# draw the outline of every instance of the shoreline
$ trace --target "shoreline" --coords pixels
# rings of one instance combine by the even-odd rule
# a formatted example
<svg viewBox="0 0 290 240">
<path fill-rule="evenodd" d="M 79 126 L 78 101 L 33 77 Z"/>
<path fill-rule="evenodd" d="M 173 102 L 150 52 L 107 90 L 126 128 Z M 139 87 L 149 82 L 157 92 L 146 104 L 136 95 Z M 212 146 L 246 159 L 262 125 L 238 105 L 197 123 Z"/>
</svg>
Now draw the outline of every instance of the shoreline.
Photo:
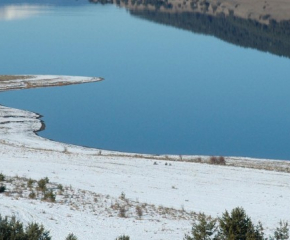
<svg viewBox="0 0 290 240">
<path fill-rule="evenodd" d="M 16 90 L 36 88 L 52 87 L 57 86 L 64 86 L 78 84 L 89 83 L 102 81 L 105 79 L 101 77 L 87 77 L 75 76 L 41 75 L 0 75 L 0 92 L 5 91 Z M 3 77 L 4 79 L 1 78 Z"/>
<path fill-rule="evenodd" d="M 26 132 L 27 136 L 24 135 L 20 144 L 30 149 L 36 149 L 46 151 L 51 151 L 51 149 L 43 149 L 39 148 L 42 142 L 49 143 L 53 146 L 53 150 L 58 145 L 61 151 L 75 151 L 75 149 L 79 150 L 103 157 L 110 157 L 133 158 L 153 160 L 158 160 L 178 162 L 201 163 L 209 164 L 210 158 L 212 156 L 204 155 L 183 155 L 161 154 L 163 155 L 153 154 L 133 153 L 108 150 L 82 146 L 59 142 L 41 137 L 37 133 L 45 129 L 45 122 L 41 119 L 42 115 L 37 113 L 6 107 L 0 105 L 0 124 L 2 133 L 1 136 L 6 136 L 3 132 L 3 125 L 14 122 L 19 119 L 19 115 L 22 115 L 27 121 L 24 126 L 10 127 L 16 136 L 13 136 L 14 142 L 17 137 L 17 132 L 21 133 L 21 129 L 26 128 Z M 1 74 L 0 76 L 0 91 L 18 90 L 32 88 L 59 86 L 64 86 L 69 85 L 102 81 L 104 78 L 88 77 L 57 76 L 47 75 L 24 75 L 20 76 L 20 79 L 7 80 L 1 81 Z M 247 157 L 229 156 L 225 156 L 226 164 L 225 166 L 244 168 L 249 168 L 290 173 L 290 160 L 268 159 Z M 32 142 L 28 145 L 25 140 L 28 136 L 33 139 L 33 145 Z M 32 121 L 35 125 L 38 121 L 37 127 L 30 124 Z M 9 121 L 1 121 L 1 118 L 11 120 Z M 1 137 L 3 142 L 6 140 Z M 14 78 L 18 76 L 10 76 Z M 8 116 L 5 112 L 9 112 Z"/>
<path fill-rule="evenodd" d="M 181 0 L 174 0 L 162 1 L 154 4 L 154 3 L 145 4 L 144 1 L 140 4 L 136 4 L 136 2 L 131 0 L 128 1 L 122 0 L 119 1 L 113 0 L 114 4 L 127 9 L 131 11 L 159 11 L 165 13 L 199 13 L 214 17 L 219 16 L 224 16 L 226 17 L 233 16 L 248 20 L 256 21 L 263 24 L 269 25 L 271 21 L 275 21 L 276 23 L 283 22 L 289 22 L 290 18 L 288 13 L 290 8 L 289 2 L 281 0 L 270 0 L 266 1 L 262 0 L 258 0 L 254 2 L 250 0 L 207 0 L 206 2 L 202 0 L 196 0 L 185 2 Z"/>
<path fill-rule="evenodd" d="M 30 191 L 23 182 L 19 182 L 27 189 L 19 193 L 9 188 L 7 194 L 0 194 L 0 204 L 5 215 L 14 215 L 20 220 L 26 223 L 33 221 L 43 224 L 45 228 L 50 230 L 53 239 L 64 239 L 71 231 L 81 240 L 94 240 L 96 235 L 103 239 L 114 239 L 118 236 L 125 234 L 134 239 L 149 239 L 157 240 L 164 239 L 181 240 L 191 229 L 193 219 L 190 214 L 202 212 L 209 216 L 215 217 L 238 206 L 242 206 L 255 222 L 262 221 L 266 234 L 273 232 L 279 220 L 290 221 L 288 212 L 290 193 L 289 189 L 290 175 L 285 170 L 290 170 L 290 162 L 274 160 L 226 157 L 227 165 L 218 165 L 204 164 L 209 158 L 205 156 L 182 156 L 182 162 L 179 156 L 173 155 L 152 155 L 116 152 L 61 143 L 40 137 L 35 133 L 43 127 L 41 122 L 40 115 L 32 112 L 7 107 L 0 105 L 0 153 L 1 173 L 9 178 L 38 180 L 45 177 L 49 177 L 49 182 L 55 186 L 62 184 L 68 193 L 56 196 L 56 202 L 47 202 L 40 199 L 30 199 L 24 196 Z M 119 204 L 126 204 L 128 215 L 123 219 L 115 207 Z M 136 217 L 135 206 L 144 206 L 144 214 L 141 219 Z M 122 196 L 126 196 L 126 201 L 121 202 Z"/>
</svg>

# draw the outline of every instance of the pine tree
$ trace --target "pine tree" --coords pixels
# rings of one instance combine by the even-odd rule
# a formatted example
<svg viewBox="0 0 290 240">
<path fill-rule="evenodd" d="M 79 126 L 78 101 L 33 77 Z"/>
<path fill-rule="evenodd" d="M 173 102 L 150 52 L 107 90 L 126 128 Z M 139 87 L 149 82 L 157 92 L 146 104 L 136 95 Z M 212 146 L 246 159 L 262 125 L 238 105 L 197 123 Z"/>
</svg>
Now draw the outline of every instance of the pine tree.
<svg viewBox="0 0 290 240">
<path fill-rule="evenodd" d="M 246 214 L 243 208 L 237 208 L 233 209 L 230 214 L 226 211 L 223 215 L 219 220 L 219 223 L 220 227 L 219 228 L 218 239 L 225 240 L 263 240 L 263 229 L 261 224 L 254 226 L 250 218 Z"/>
<path fill-rule="evenodd" d="M 65 240 L 78 240 L 76 236 L 74 234 L 70 233 L 66 238 Z"/>
<path fill-rule="evenodd" d="M 14 240 L 23 239 L 24 234 L 23 225 L 21 222 L 17 221 L 15 217 L 9 218 L 7 216 L 3 218 L 0 214 L 0 239 L 3 240 Z"/>
<path fill-rule="evenodd" d="M 198 216 L 198 219 L 193 223 L 192 230 L 191 232 L 192 236 L 186 235 L 184 239 L 185 240 L 209 240 L 213 239 L 217 229 L 216 224 L 216 220 L 210 220 L 204 213 L 200 213 Z"/>
<path fill-rule="evenodd" d="M 278 240 L 285 240 L 289 239 L 289 231 L 288 222 L 284 222 L 280 221 L 279 223 L 279 227 L 277 227 L 274 233 L 275 239 Z"/>
<path fill-rule="evenodd" d="M 30 223 L 26 228 L 26 239 L 33 240 L 51 240 L 51 237 L 49 235 L 49 231 L 46 231 L 43 226 L 44 225 L 39 225 L 36 223 Z"/>
</svg>

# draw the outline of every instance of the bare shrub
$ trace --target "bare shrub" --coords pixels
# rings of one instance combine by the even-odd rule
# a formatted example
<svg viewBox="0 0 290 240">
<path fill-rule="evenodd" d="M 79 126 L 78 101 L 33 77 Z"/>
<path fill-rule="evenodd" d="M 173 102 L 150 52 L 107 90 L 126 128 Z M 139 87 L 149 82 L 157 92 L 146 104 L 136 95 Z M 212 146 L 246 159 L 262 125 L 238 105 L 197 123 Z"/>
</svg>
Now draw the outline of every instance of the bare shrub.
<svg viewBox="0 0 290 240">
<path fill-rule="evenodd" d="M 143 211 L 141 207 L 140 206 L 136 206 L 136 212 L 139 218 L 141 219 L 143 215 Z"/>
<path fill-rule="evenodd" d="M 44 195 L 43 200 L 51 202 L 55 202 L 55 195 L 52 190 L 49 191 L 44 193 Z"/>
<path fill-rule="evenodd" d="M 5 192 L 4 195 L 8 197 L 12 195 L 11 194 L 10 192 Z"/>
<path fill-rule="evenodd" d="M 119 209 L 119 217 L 124 218 L 126 218 L 126 214 L 127 210 L 126 210 L 125 206 L 121 206 Z"/>
<path fill-rule="evenodd" d="M 34 199 L 36 198 L 36 195 L 34 191 L 32 191 L 28 196 L 29 198 Z"/>
<path fill-rule="evenodd" d="M 119 198 L 122 200 L 125 200 L 126 198 L 126 196 L 124 192 L 122 192 Z"/>
<path fill-rule="evenodd" d="M 218 165 L 225 165 L 226 163 L 225 158 L 223 156 L 215 157 L 217 156 L 214 156 L 210 157 L 210 159 L 209 163 L 211 164 Z"/>
<path fill-rule="evenodd" d="M 225 158 L 223 156 L 219 156 L 218 159 L 218 164 L 221 165 L 225 165 L 226 163 Z"/>
<path fill-rule="evenodd" d="M 213 156 L 210 157 L 210 162 L 208 163 L 212 164 L 216 164 L 217 162 L 217 157 Z"/>
<path fill-rule="evenodd" d="M 46 188 L 47 181 L 45 180 L 47 179 L 41 179 L 37 182 L 38 186 L 38 189 L 42 191 L 43 192 L 45 192 Z"/>
<path fill-rule="evenodd" d="M 27 187 L 30 188 L 32 188 L 33 184 L 35 181 L 30 178 L 31 179 L 28 179 L 27 183 Z"/>
</svg>

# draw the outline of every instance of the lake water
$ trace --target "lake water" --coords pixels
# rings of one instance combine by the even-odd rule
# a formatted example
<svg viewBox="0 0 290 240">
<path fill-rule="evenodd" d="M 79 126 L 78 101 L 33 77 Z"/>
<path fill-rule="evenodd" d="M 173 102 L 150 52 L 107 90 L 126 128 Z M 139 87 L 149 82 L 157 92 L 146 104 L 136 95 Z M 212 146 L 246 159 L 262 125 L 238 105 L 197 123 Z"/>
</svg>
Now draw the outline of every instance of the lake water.
<svg viewBox="0 0 290 240">
<path fill-rule="evenodd" d="M 6 1 L 0 2 L 0 74 L 38 74 L 100 76 L 106 79 L 102 82 L 62 87 L 5 92 L 0 93 L 0 104 L 41 113 L 46 124 L 46 130 L 38 134 L 59 141 L 111 150 L 144 153 L 167 154 L 193 154 L 255 157 L 281 159 L 290 159 L 290 83 L 289 79 L 290 59 L 271 50 L 260 51 L 245 44 L 236 45 L 231 41 L 210 33 L 185 30 L 142 17 L 137 16 L 131 12 L 114 4 L 94 4 L 87 1 L 24 1 Z"/>
</svg>

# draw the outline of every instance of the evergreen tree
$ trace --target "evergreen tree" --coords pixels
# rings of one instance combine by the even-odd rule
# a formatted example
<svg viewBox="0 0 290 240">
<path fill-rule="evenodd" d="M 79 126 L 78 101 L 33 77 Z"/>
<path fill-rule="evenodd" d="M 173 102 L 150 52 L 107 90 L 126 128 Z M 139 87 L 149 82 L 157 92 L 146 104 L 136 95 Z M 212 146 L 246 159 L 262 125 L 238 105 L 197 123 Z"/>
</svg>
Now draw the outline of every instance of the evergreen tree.
<svg viewBox="0 0 290 240">
<path fill-rule="evenodd" d="M 78 240 L 76 236 L 74 234 L 70 233 L 66 238 L 65 240 Z"/>
<path fill-rule="evenodd" d="M 4 217 L 4 219 L 0 214 L 0 240 L 14 240 L 23 239 L 24 234 L 23 225 L 21 222 L 17 221 L 15 217 L 12 217 L 10 220 L 8 217 Z"/>
<path fill-rule="evenodd" d="M 198 216 L 198 219 L 193 223 L 192 230 L 191 232 L 192 236 L 186 235 L 184 239 L 185 240 L 209 240 L 213 239 L 217 229 L 216 224 L 216 220 L 210 220 L 209 217 L 208 219 L 204 213 L 200 213 Z"/>
<path fill-rule="evenodd" d="M 279 223 L 279 227 L 277 227 L 274 233 L 274 237 L 276 237 L 273 239 L 280 240 L 285 240 L 289 239 L 289 231 L 288 222 L 284 222 L 280 221 Z"/>
<path fill-rule="evenodd" d="M 246 214 L 243 208 L 237 208 L 233 209 L 230 214 L 226 211 L 223 215 L 219 220 L 219 228 L 218 239 L 225 240 L 263 240 L 263 229 L 261 224 L 254 226 L 250 218 Z"/>
<path fill-rule="evenodd" d="M 0 214 L 0 240 L 51 240 L 51 238 L 49 235 L 49 231 L 45 231 L 43 226 L 36 223 L 32 223 L 27 226 L 25 230 L 24 231 L 23 224 L 14 217 L 8 218 L 10 217 L 5 217 L 3 218 Z"/>
<path fill-rule="evenodd" d="M 51 237 L 49 235 L 49 231 L 45 231 L 43 225 L 39 225 L 36 223 L 30 223 L 26 228 L 26 232 L 27 238 L 25 239 L 32 240 L 51 240 Z"/>
</svg>

